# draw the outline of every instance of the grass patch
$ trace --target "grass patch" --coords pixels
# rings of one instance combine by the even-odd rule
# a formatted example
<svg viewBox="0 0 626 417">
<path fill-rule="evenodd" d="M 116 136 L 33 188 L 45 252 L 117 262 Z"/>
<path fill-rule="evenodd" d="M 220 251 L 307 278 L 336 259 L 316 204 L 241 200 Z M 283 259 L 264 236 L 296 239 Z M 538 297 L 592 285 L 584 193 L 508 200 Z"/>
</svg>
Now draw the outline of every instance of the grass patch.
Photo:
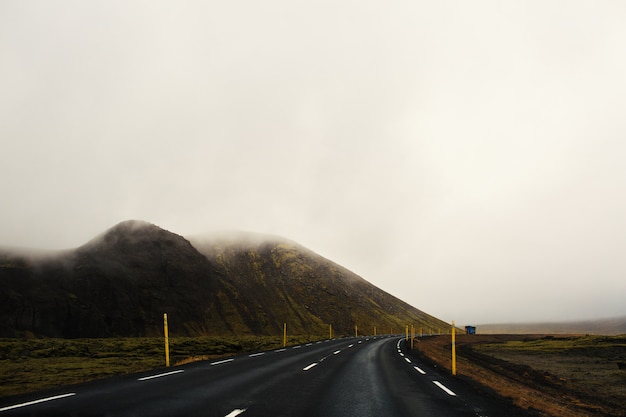
<svg viewBox="0 0 626 417">
<path fill-rule="evenodd" d="M 112 376 L 144 371 L 163 367 L 165 363 L 164 342 L 163 338 L 108 338 L 104 339 L 0 339 L 0 397 L 30 392 Z M 170 358 L 173 365 L 238 354 L 268 350 L 282 346 L 282 339 L 277 337 L 258 336 L 243 336 L 241 337 L 180 337 L 170 338 Z M 295 345 L 320 339 L 315 336 L 290 336 L 287 340 L 287 345 Z"/>
</svg>

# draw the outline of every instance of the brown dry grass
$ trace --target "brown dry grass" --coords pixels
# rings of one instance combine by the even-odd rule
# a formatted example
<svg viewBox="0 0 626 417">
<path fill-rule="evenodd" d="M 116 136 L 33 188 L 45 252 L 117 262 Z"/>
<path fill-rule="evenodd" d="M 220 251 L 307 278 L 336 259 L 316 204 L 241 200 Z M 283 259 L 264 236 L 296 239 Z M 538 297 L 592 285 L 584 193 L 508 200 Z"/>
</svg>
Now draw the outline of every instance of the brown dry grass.
<svg viewBox="0 0 626 417">
<path fill-rule="evenodd" d="M 626 350 L 626 338 L 616 338 L 613 344 L 600 344 L 601 338 L 586 338 L 584 343 L 562 344 L 563 336 L 556 338 L 541 336 L 515 335 L 457 335 L 457 374 L 491 388 L 501 395 L 509 398 L 520 408 L 539 410 L 543 415 L 556 417 L 625 416 L 626 390 L 626 374 L 618 368 L 617 362 L 621 361 Z M 451 369 L 451 336 L 437 336 L 418 339 L 414 345 L 417 351 L 446 369 Z M 568 340 L 579 340 L 570 336 Z"/>
</svg>

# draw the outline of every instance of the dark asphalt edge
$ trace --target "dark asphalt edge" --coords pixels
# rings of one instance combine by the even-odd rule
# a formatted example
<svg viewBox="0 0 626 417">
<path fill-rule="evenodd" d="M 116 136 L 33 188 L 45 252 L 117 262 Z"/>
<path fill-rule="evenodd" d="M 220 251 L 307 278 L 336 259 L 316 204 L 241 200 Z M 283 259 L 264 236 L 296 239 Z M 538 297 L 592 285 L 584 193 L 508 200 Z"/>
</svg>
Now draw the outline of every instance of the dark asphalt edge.
<svg viewBox="0 0 626 417">
<path fill-rule="evenodd" d="M 467 390 L 472 392 L 472 394 L 498 404 L 503 408 L 507 408 L 507 412 L 510 417 L 545 417 L 544 413 L 534 408 L 524 409 L 514 404 L 513 399 L 500 394 L 492 388 L 482 384 L 468 376 L 458 374 L 453 377 L 450 373 L 449 378 L 462 383 Z M 408 342 L 403 340 L 400 345 L 404 354 L 441 371 L 450 372 L 425 355 L 417 349 L 411 350 L 406 346 Z"/>
</svg>

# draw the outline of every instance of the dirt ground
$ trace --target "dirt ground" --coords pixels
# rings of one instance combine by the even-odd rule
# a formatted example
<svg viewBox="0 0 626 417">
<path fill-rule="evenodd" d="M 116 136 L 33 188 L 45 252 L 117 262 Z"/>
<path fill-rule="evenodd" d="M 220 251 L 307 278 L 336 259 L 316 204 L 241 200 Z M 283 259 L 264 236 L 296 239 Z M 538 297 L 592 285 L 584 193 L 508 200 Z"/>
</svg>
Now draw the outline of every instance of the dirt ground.
<svg viewBox="0 0 626 417">
<path fill-rule="evenodd" d="M 517 406 L 529 410 L 536 410 L 540 415 L 560 417 L 626 417 L 626 337 L 521 335 L 456 335 L 457 377 L 472 381 L 495 390 L 498 394 L 511 399 Z M 414 353 L 447 369 L 451 369 L 451 335 L 415 338 Z"/>
</svg>

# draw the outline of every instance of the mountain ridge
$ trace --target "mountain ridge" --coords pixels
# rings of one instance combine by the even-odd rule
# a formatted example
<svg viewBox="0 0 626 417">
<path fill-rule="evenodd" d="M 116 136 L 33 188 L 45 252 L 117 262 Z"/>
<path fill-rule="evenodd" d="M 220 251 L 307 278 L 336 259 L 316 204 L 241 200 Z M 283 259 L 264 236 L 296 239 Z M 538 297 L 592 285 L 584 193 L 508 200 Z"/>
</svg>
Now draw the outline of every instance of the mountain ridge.
<svg viewBox="0 0 626 417">
<path fill-rule="evenodd" d="M 403 332 L 406 324 L 423 322 L 425 326 L 444 326 L 443 322 L 399 300 L 346 269 L 290 240 L 274 236 L 270 238 L 254 234 L 245 239 L 243 234 L 231 241 L 218 243 L 209 239 L 196 237 L 188 239 L 144 221 L 132 220 L 119 223 L 75 249 L 66 251 L 55 257 L 33 258 L 0 249 L 0 284 L 6 289 L 0 295 L 0 336 L 11 337 L 25 335 L 65 337 L 150 336 L 162 333 L 162 314 L 169 313 L 172 335 L 278 334 L 286 321 L 292 334 L 325 334 L 331 323 L 337 334 L 353 334 L 355 325 L 371 334 L 376 325 L 379 332 Z"/>
</svg>

